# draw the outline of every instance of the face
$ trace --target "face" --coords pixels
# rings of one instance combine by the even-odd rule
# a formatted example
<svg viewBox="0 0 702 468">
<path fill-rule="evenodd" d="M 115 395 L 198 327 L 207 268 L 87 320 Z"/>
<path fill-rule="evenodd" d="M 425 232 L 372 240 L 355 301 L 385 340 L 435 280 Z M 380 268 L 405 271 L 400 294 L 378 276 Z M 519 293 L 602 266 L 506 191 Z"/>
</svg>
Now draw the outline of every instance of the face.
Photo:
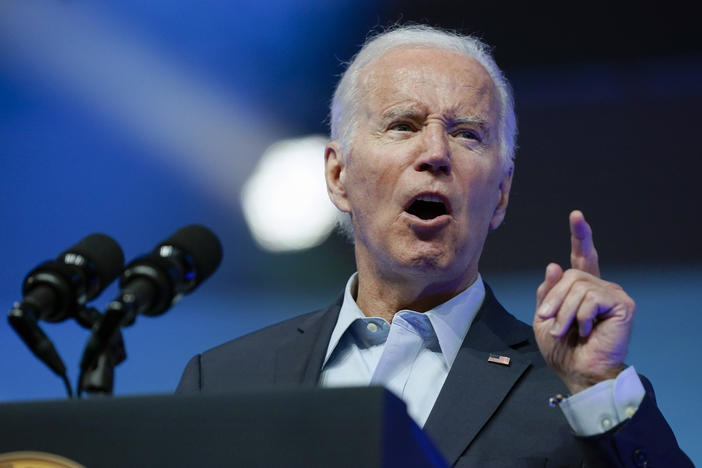
<svg viewBox="0 0 702 468">
<path fill-rule="evenodd" d="M 362 103 L 349 155 L 343 155 L 337 141 L 328 145 L 325 158 L 328 189 L 332 200 L 340 210 L 351 213 L 359 268 L 366 264 L 380 274 L 401 276 L 430 274 L 437 281 L 472 281 L 477 273 L 477 265 L 488 230 L 497 227 L 504 218 L 512 172 L 500 158 L 497 136 L 498 100 L 491 78 L 478 62 L 462 54 L 434 49 L 402 48 L 391 50 L 373 62 L 361 72 Z"/>
</svg>

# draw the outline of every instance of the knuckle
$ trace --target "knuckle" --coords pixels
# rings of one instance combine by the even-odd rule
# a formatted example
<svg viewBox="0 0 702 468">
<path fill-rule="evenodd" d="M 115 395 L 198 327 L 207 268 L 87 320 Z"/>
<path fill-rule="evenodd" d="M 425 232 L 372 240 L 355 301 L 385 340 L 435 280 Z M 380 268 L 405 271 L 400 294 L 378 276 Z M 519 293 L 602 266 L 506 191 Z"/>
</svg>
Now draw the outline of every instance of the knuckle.
<svg viewBox="0 0 702 468">
<path fill-rule="evenodd" d="M 635 313 L 635 309 L 626 304 L 621 304 L 620 308 L 619 309 L 623 312 L 620 312 L 622 322 L 631 322 L 633 318 Z"/>
<path fill-rule="evenodd" d="M 592 284 L 584 278 L 578 277 L 574 282 L 571 288 L 573 292 L 582 295 L 586 295 L 592 288 Z"/>
<path fill-rule="evenodd" d="M 636 304 L 634 300 L 625 292 L 621 286 L 614 284 L 615 287 L 616 285 L 616 289 L 613 293 L 617 299 L 619 303 L 620 303 L 629 310 L 634 311 L 636 308 Z"/>
<path fill-rule="evenodd" d="M 568 282 L 572 282 L 579 278 L 581 273 L 581 271 L 577 269 L 573 268 L 572 268 L 565 271 L 563 276 Z"/>
<path fill-rule="evenodd" d="M 634 312 L 635 314 L 636 308 L 636 304 L 634 300 L 631 297 L 627 296 L 626 306 L 633 316 Z"/>
<path fill-rule="evenodd" d="M 597 304 L 601 299 L 601 295 L 598 290 L 593 289 L 589 289 L 585 292 L 584 296 L 583 303 L 589 305 L 593 304 Z"/>
</svg>

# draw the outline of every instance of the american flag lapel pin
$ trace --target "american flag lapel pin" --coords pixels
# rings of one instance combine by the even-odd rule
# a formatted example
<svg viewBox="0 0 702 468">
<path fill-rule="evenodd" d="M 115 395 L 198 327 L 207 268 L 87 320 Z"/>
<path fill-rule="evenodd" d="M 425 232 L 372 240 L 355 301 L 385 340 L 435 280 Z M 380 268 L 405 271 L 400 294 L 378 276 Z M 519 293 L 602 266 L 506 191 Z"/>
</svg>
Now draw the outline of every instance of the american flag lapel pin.
<svg viewBox="0 0 702 468">
<path fill-rule="evenodd" d="M 495 363 L 508 366 L 510 363 L 510 357 L 497 354 L 493 353 L 491 353 L 488 358 L 488 362 Z"/>
</svg>

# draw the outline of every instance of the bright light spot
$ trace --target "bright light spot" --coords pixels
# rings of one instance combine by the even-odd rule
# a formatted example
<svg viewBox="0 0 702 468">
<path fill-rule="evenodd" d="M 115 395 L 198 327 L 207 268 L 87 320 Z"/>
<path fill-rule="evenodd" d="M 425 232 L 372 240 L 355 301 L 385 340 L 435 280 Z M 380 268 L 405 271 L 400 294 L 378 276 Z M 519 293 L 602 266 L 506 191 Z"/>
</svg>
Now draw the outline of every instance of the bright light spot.
<svg viewBox="0 0 702 468">
<path fill-rule="evenodd" d="M 298 139 L 281 141 L 269 147 L 262 156 L 253 173 L 242 189 L 242 202 L 244 216 L 255 240 L 266 250 L 280 252 L 306 249 L 321 244 L 333 230 L 338 217 L 338 211 L 328 198 L 324 177 L 323 155 L 327 139 L 318 135 Z"/>
</svg>

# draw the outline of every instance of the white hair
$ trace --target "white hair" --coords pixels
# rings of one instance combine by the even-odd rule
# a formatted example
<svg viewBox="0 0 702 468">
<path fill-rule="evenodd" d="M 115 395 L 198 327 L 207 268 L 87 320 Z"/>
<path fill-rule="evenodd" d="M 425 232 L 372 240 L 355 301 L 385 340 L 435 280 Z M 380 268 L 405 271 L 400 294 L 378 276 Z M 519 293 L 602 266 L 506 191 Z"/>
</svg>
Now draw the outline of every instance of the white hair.
<svg viewBox="0 0 702 468">
<path fill-rule="evenodd" d="M 374 61 L 392 49 L 403 47 L 416 47 L 447 50 L 464 54 L 480 63 L 490 76 L 497 91 L 499 105 L 498 114 L 498 135 L 499 154 L 506 168 L 512 167 L 516 146 L 517 125 L 511 86 L 495 62 L 487 45 L 475 37 L 454 33 L 423 25 L 398 26 L 368 38 L 360 50 L 351 60 L 336 88 L 332 101 L 330 115 L 331 139 L 339 142 L 344 159 L 350 153 L 354 135 L 357 125 L 363 90 L 359 78 L 362 71 Z M 342 216 L 339 223 L 340 229 L 349 239 L 353 241 L 353 231 L 350 216 Z"/>
</svg>

